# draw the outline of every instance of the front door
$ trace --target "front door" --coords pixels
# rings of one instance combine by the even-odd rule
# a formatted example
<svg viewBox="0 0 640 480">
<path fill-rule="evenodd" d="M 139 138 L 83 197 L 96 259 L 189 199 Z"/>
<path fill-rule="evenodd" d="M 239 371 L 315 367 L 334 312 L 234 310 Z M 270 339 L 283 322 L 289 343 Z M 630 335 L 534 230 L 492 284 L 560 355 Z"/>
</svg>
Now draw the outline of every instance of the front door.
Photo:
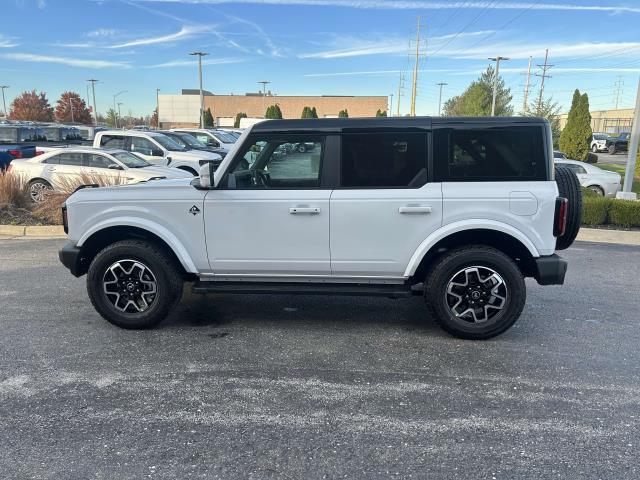
<svg viewBox="0 0 640 480">
<path fill-rule="evenodd" d="M 204 207 L 206 240 L 210 265 L 216 275 L 259 276 L 290 276 L 293 282 L 298 275 L 330 275 L 329 226 L 329 205 L 331 190 L 322 187 L 320 174 L 326 139 L 320 135 L 268 135 L 256 133 L 248 138 L 222 182 L 222 187 L 207 193 Z M 313 147 L 301 153 L 290 147 L 297 142 L 306 142 Z"/>
<path fill-rule="evenodd" d="M 414 253 L 425 239 L 442 225 L 442 192 L 440 183 L 428 183 L 428 140 L 426 131 L 393 129 L 373 133 L 365 132 L 342 133 L 342 145 L 340 187 L 334 190 L 331 199 L 331 258 L 332 272 L 334 276 L 374 277 L 402 277 Z"/>
</svg>

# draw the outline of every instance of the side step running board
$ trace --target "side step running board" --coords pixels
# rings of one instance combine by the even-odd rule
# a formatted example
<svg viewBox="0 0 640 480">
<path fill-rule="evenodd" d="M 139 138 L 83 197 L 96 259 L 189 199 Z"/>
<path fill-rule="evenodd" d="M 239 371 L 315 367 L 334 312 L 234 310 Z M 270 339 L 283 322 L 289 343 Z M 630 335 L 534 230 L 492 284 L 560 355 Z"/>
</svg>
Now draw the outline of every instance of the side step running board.
<svg viewBox="0 0 640 480">
<path fill-rule="evenodd" d="M 323 284 L 295 283 L 281 283 L 269 282 L 255 283 L 239 282 L 197 281 L 192 288 L 192 292 L 198 294 L 215 293 L 238 294 L 290 294 L 323 295 L 370 296 L 378 296 L 394 298 L 403 298 L 410 297 L 415 294 L 409 285 L 336 284 L 332 283 Z"/>
</svg>

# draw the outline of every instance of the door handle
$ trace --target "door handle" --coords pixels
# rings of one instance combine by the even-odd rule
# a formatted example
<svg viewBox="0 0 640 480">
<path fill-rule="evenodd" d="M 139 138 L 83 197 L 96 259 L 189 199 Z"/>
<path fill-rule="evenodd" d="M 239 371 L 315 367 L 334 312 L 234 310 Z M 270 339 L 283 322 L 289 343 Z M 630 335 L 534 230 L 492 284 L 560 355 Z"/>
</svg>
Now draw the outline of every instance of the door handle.
<svg viewBox="0 0 640 480">
<path fill-rule="evenodd" d="M 405 207 L 400 207 L 398 211 L 401 214 L 428 214 L 432 212 L 432 208 L 429 206 L 403 206 Z"/>
<path fill-rule="evenodd" d="M 289 213 L 293 215 L 304 214 L 311 215 L 315 215 L 320 213 L 320 208 L 316 207 L 293 207 L 289 208 Z"/>
</svg>

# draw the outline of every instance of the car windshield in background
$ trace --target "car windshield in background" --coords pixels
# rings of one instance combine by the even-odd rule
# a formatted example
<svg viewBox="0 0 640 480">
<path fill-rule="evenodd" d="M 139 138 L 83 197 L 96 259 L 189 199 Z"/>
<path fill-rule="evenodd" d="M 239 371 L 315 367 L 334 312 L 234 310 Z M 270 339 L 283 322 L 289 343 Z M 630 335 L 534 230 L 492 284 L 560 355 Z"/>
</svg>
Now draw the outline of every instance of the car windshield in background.
<svg viewBox="0 0 640 480">
<path fill-rule="evenodd" d="M 183 144 L 196 149 L 202 148 L 206 146 L 201 142 L 196 139 L 196 138 L 189 134 L 179 134 L 177 136 Z"/>
<path fill-rule="evenodd" d="M 605 134 L 594 134 L 593 137 L 596 140 L 605 140 L 607 139 L 607 135 Z"/>
<path fill-rule="evenodd" d="M 220 131 L 215 131 L 214 134 L 224 143 L 235 143 L 236 139 L 236 138 L 226 132 Z"/>
<path fill-rule="evenodd" d="M 176 142 L 176 141 L 167 136 L 163 134 L 164 135 L 154 135 L 152 138 L 165 148 L 170 151 L 184 151 L 187 149 Z"/>
<path fill-rule="evenodd" d="M 621 139 L 628 139 L 630 135 L 630 133 L 626 132 L 622 133 L 621 133 L 618 138 Z"/>
<path fill-rule="evenodd" d="M 150 163 L 135 155 L 131 153 L 127 152 L 119 152 L 111 155 L 127 167 L 130 168 L 142 168 L 147 167 L 152 165 Z"/>
</svg>

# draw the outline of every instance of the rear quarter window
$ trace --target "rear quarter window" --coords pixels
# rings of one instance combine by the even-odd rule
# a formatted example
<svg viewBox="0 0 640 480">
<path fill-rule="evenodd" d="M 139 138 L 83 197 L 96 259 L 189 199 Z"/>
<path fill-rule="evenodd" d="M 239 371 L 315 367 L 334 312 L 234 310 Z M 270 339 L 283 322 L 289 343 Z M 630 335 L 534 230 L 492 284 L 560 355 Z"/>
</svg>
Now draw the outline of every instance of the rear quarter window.
<svg viewBox="0 0 640 480">
<path fill-rule="evenodd" d="M 546 131 L 540 126 L 507 126 L 487 128 L 441 128 L 434 131 L 434 171 L 437 181 L 473 182 L 502 181 L 543 181 L 548 179 L 545 141 Z"/>
</svg>

